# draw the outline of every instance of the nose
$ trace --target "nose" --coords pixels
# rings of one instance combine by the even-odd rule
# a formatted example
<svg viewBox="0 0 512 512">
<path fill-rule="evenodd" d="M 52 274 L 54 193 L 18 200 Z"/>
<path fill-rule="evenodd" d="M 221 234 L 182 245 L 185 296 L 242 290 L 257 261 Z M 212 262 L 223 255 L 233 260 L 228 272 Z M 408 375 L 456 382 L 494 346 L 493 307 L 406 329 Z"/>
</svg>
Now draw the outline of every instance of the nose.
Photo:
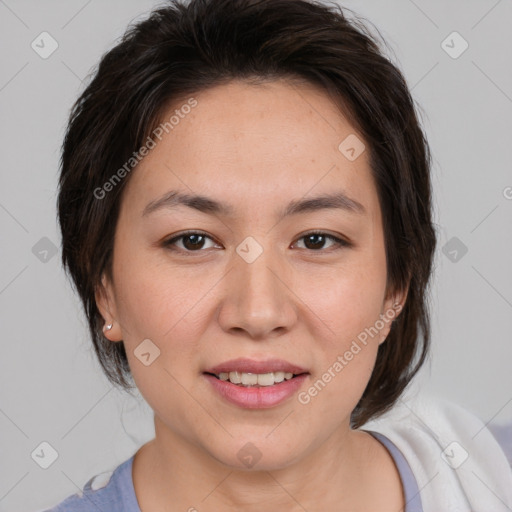
<svg viewBox="0 0 512 512">
<path fill-rule="evenodd" d="M 292 280 L 291 271 L 271 250 L 266 249 L 255 261 L 248 263 L 235 252 L 233 259 L 233 265 L 223 281 L 223 291 L 217 319 L 224 332 L 243 334 L 251 339 L 258 340 L 266 339 L 278 336 L 290 331 L 297 319 L 296 299 L 290 284 Z"/>
</svg>

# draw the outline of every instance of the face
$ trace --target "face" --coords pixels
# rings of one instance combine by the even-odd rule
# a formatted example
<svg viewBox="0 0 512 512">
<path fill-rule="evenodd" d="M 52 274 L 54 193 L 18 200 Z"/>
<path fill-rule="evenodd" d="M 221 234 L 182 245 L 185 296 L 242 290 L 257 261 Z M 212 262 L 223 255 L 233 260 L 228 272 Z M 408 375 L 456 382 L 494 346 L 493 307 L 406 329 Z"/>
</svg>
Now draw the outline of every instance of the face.
<svg viewBox="0 0 512 512">
<path fill-rule="evenodd" d="M 249 467 L 245 455 L 260 457 L 258 469 L 280 469 L 308 456 L 334 435 L 348 436 L 350 415 L 370 379 L 378 348 L 390 329 L 394 304 L 402 302 L 403 296 L 386 297 L 386 259 L 381 215 L 376 189 L 371 175 L 367 151 L 352 151 L 339 143 L 357 134 L 326 94 L 310 85 L 293 86 L 283 80 L 256 86 L 235 81 L 194 95 L 197 103 L 139 163 L 124 191 L 114 244 L 112 281 L 104 279 L 104 293 L 96 294 L 99 308 L 106 321 L 115 325 L 106 335 L 113 343 L 123 339 L 136 385 L 155 413 L 157 441 L 192 446 L 196 452 L 233 467 Z M 181 194 L 207 197 L 211 202 L 195 200 L 187 206 L 176 199 Z M 325 195 L 340 196 L 329 201 L 311 201 Z M 233 381 L 244 379 L 241 385 L 223 380 L 228 373 Z M 283 372 L 297 375 L 282 382 Z M 174 191 L 174 200 L 159 201 Z M 253 378 L 262 385 L 247 386 Z M 167 120 L 179 104 L 164 115 Z"/>
</svg>

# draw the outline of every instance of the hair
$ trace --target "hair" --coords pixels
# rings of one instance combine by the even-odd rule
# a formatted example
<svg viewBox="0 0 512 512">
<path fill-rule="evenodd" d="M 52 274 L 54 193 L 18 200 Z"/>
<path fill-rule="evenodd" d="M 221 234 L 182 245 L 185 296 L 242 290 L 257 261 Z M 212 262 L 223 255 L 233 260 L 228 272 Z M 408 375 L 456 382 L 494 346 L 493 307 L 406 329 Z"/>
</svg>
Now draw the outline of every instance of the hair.
<svg viewBox="0 0 512 512">
<path fill-rule="evenodd" d="M 95 296 L 103 274 L 112 279 L 113 244 L 122 193 L 132 173 L 128 173 L 106 192 L 97 193 L 143 144 L 158 125 L 169 104 L 201 91 L 236 80 L 256 84 L 283 79 L 317 85 L 334 101 L 339 110 L 364 139 L 383 217 L 388 293 L 407 290 L 407 299 L 401 312 L 392 324 L 387 340 L 380 344 L 373 373 L 350 418 L 352 427 L 357 428 L 391 408 L 428 357 L 430 342 L 430 321 L 427 294 L 436 239 L 431 214 L 430 150 L 425 136 L 419 124 L 414 104 L 403 75 L 381 51 L 377 40 L 357 15 L 351 21 L 338 4 L 330 5 L 304 0 L 178 0 L 154 9 L 145 20 L 130 24 L 118 44 L 102 56 L 92 79 L 72 107 L 62 148 L 58 202 L 58 214 L 62 236 L 62 263 L 71 277 L 83 304 L 94 348 L 103 370 L 110 382 L 129 391 L 132 378 L 123 342 L 113 343 L 105 338 L 102 331 L 103 319 L 97 307 Z"/>
</svg>

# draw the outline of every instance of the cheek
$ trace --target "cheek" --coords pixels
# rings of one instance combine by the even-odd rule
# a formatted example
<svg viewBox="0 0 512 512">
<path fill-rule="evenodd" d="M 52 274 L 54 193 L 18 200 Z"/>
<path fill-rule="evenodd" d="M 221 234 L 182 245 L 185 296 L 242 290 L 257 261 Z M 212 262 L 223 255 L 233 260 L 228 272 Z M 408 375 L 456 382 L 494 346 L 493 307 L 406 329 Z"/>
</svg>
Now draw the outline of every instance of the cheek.
<svg viewBox="0 0 512 512">
<path fill-rule="evenodd" d="M 380 340 L 379 322 L 386 279 L 384 260 L 370 257 L 364 259 L 360 256 L 358 264 L 331 272 L 329 276 L 318 280 L 316 285 L 307 295 L 305 287 L 299 292 L 314 313 L 329 328 L 321 330 L 326 334 L 317 339 L 322 353 L 315 388 L 311 390 L 312 394 L 319 393 L 316 407 L 328 414 L 333 405 L 341 411 L 353 410 L 372 375 Z"/>
<path fill-rule="evenodd" d="M 296 292 L 311 309 L 329 328 L 327 332 L 336 346 L 340 349 L 348 342 L 375 324 L 381 311 L 385 288 L 386 277 L 384 268 L 373 260 L 369 260 L 367 265 L 362 264 L 349 266 L 333 270 L 326 276 L 315 276 L 314 282 L 308 280 L 309 287 L 304 286 Z"/>
<path fill-rule="evenodd" d="M 319 365 L 310 386 L 302 397 L 302 404 L 311 400 L 311 406 L 319 418 L 336 418 L 354 409 L 363 393 L 371 377 L 377 355 L 380 339 L 379 330 L 375 328 L 381 311 L 384 282 L 378 275 L 371 275 L 367 272 L 354 272 L 349 275 L 345 274 L 327 282 L 323 290 L 309 295 L 309 302 L 313 311 L 329 329 L 321 329 L 325 335 L 316 338 L 319 356 Z"/>
<path fill-rule="evenodd" d="M 116 283 L 116 308 L 122 328 L 122 333 L 126 348 L 133 352 L 144 339 L 150 339 L 157 345 L 162 353 L 166 351 L 179 352 L 181 359 L 185 356 L 183 351 L 191 352 L 200 338 L 201 319 L 204 315 L 204 304 L 202 300 L 211 286 L 207 280 L 193 276 L 192 265 L 187 271 L 169 264 L 163 264 L 141 251 L 130 251 L 127 246 L 120 246 L 114 268 L 114 279 Z"/>
<path fill-rule="evenodd" d="M 153 410 L 165 414 L 165 410 L 178 410 L 183 404 L 183 397 L 180 383 L 189 382 L 191 370 L 197 366 L 197 361 L 204 307 L 200 299 L 209 289 L 204 285 L 204 290 L 191 287 L 191 282 L 181 273 L 176 271 L 171 274 L 170 270 L 153 264 L 148 260 L 138 262 L 133 258 L 120 262 L 118 268 L 116 301 L 123 332 L 123 339 L 132 375 L 137 387 Z M 150 364 L 145 365 L 143 353 L 149 353 Z"/>
</svg>

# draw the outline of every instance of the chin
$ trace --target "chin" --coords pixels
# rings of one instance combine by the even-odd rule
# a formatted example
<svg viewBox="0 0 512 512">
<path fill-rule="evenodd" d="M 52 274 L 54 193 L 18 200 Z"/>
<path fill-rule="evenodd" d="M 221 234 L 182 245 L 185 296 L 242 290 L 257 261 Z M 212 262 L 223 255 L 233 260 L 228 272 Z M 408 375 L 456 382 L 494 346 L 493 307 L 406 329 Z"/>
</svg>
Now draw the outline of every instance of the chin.
<svg viewBox="0 0 512 512">
<path fill-rule="evenodd" d="M 267 431 L 265 434 L 249 436 L 247 435 L 226 439 L 226 443 L 222 445 L 218 443 L 211 447 L 206 447 L 211 456 L 231 469 L 250 471 L 271 471 L 283 469 L 297 461 L 300 456 L 301 451 L 300 447 L 305 445 L 297 440 L 296 442 L 290 442 L 289 436 L 284 438 L 276 436 L 271 441 Z"/>
</svg>

